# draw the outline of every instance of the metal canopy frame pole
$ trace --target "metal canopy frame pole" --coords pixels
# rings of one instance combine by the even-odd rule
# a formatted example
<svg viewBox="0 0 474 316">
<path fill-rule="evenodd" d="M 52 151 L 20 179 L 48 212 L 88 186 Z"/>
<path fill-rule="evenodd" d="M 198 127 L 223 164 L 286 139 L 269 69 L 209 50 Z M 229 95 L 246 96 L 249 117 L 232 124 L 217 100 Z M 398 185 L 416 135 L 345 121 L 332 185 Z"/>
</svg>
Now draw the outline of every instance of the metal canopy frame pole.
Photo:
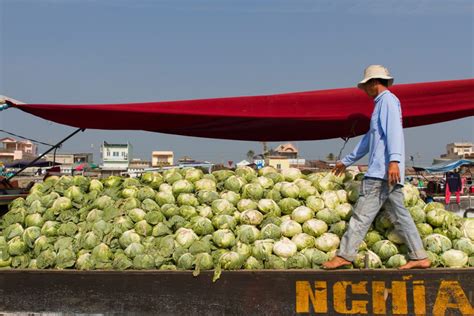
<svg viewBox="0 0 474 316">
<path fill-rule="evenodd" d="M 85 128 L 79 128 L 56 144 L 39 156 L 15 173 L 12 175 L 2 180 L 7 182 L 19 174 L 23 171 L 31 166 L 46 155 L 52 151 L 56 151 L 56 149 L 60 147 L 63 143 L 71 138 L 75 135 L 80 132 L 84 132 Z"/>
</svg>

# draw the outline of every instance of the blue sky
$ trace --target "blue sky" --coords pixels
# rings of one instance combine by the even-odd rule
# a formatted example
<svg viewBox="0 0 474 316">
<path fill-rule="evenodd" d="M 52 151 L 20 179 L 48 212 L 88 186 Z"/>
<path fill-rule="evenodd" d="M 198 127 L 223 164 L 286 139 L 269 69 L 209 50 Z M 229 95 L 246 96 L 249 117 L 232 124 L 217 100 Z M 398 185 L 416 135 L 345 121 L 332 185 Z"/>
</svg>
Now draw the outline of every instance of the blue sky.
<svg viewBox="0 0 474 316">
<path fill-rule="evenodd" d="M 200 0 L 149 1 L 138 0 L 0 0 L 0 93 L 30 103 L 104 103 L 172 100 L 243 95 L 254 95 L 353 86 L 361 78 L 364 67 L 374 63 L 386 64 L 399 83 L 460 79 L 474 77 L 473 43 L 474 3 L 468 0 L 364 1 Z M 207 159 L 217 162 L 243 159 L 249 149 L 260 151 L 260 143 L 194 138 L 133 131 L 108 131 L 90 130 L 77 136 L 64 145 L 63 151 L 94 151 L 96 161 L 101 141 L 134 143 L 135 156 L 148 159 L 152 150 L 174 150 L 178 157 L 186 154 L 198 159 Z M 474 117 L 456 121 L 405 130 L 407 155 L 415 155 L 420 163 L 431 163 L 431 158 L 444 152 L 445 144 L 454 141 L 474 141 Z M 50 142 L 56 141 L 73 129 L 34 117 L 16 110 L 0 112 L 0 128 Z M 309 159 L 323 158 L 330 152 L 337 153 L 342 145 L 341 139 L 296 143 L 303 157 Z M 345 153 L 356 145 L 357 137 L 346 146 Z"/>
</svg>

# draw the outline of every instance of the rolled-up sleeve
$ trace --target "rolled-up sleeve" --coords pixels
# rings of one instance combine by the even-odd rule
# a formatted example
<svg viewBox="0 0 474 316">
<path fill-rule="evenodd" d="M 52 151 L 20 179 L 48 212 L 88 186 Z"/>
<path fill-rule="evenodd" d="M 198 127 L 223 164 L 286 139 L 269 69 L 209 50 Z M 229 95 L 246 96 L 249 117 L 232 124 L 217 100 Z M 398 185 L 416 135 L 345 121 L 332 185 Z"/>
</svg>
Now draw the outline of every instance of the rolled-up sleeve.
<svg viewBox="0 0 474 316">
<path fill-rule="evenodd" d="M 403 146 L 403 134 L 402 117 L 400 104 L 393 98 L 388 97 L 383 100 L 381 105 L 380 114 L 379 118 L 381 127 L 386 139 L 387 149 L 389 157 L 389 161 L 395 161 L 400 162 L 402 158 Z"/>
</svg>

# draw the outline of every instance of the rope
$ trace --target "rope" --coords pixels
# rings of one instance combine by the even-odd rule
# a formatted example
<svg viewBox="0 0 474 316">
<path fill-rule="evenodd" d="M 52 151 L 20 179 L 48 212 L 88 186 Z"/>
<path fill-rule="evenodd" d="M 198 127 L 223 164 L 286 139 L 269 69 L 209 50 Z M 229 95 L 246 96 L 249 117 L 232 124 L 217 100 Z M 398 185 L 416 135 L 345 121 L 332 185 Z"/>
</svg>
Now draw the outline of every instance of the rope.
<svg viewBox="0 0 474 316">
<path fill-rule="evenodd" d="M 2 132 L 9 135 L 26 140 L 30 141 L 34 143 L 45 145 L 50 147 L 54 146 L 53 145 L 39 141 L 32 139 L 16 134 L 0 129 L 0 132 Z"/>
<path fill-rule="evenodd" d="M 355 127 L 357 123 L 357 120 L 353 122 L 349 136 L 343 137 L 341 138 L 345 141 L 344 142 L 340 150 L 336 161 L 339 161 L 341 158 L 342 153 L 346 145 L 352 136 L 355 136 Z"/>
<path fill-rule="evenodd" d="M 350 139 L 350 137 L 345 137 L 341 139 L 345 140 L 344 141 L 344 142 L 341 148 L 337 157 L 337 160 L 335 161 L 340 161 L 342 153 L 346 145 Z"/>
</svg>

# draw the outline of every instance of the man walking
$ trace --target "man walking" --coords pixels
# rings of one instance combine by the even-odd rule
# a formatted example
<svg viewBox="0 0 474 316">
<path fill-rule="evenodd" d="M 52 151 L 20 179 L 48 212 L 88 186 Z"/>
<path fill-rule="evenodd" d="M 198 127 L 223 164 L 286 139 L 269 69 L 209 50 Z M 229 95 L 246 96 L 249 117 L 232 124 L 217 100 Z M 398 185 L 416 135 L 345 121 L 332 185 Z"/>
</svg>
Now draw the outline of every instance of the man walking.
<svg viewBox="0 0 474 316">
<path fill-rule="evenodd" d="M 323 264 L 325 269 L 334 269 L 351 263 L 355 258 L 359 246 L 363 240 L 371 224 L 382 206 L 386 201 L 390 206 L 390 216 L 396 229 L 400 233 L 409 249 L 409 262 L 399 269 L 424 268 L 430 267 L 430 262 L 423 247 L 420 236 L 411 215 L 404 206 L 404 198 L 402 190 L 405 166 L 404 139 L 400 101 L 387 89 L 392 85 L 394 80 L 386 68 L 380 65 L 371 65 L 365 69 L 364 78 L 357 86 L 366 92 L 368 96 L 374 99 L 375 104 L 370 123 L 370 128 L 353 151 L 337 163 L 333 171 L 338 175 L 344 172 L 347 166 L 351 165 L 369 153 L 369 159 L 368 170 L 363 180 L 359 199 L 349 223 L 348 229 L 341 240 L 340 248 L 333 259 Z"/>
</svg>

